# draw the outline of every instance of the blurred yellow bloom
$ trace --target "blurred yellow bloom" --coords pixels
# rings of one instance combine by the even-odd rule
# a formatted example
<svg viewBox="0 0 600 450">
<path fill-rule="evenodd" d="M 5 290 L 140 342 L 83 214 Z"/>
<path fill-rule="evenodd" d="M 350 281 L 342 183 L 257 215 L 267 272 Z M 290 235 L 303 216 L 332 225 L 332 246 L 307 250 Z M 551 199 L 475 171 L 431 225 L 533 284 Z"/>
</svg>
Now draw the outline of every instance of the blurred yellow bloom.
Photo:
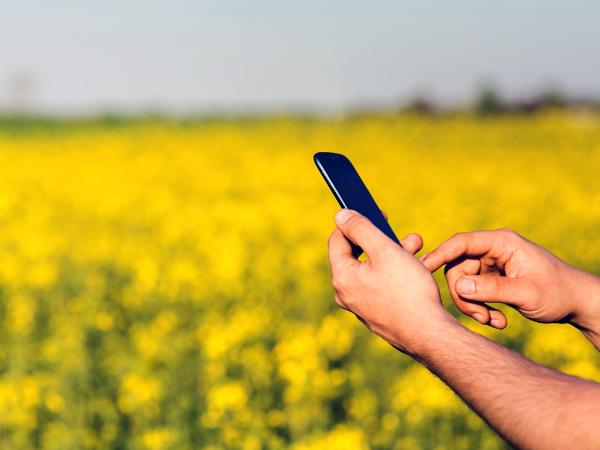
<svg viewBox="0 0 600 450">
<path fill-rule="evenodd" d="M 345 426 L 338 426 L 329 433 L 319 438 L 307 439 L 309 442 L 297 444 L 291 447 L 294 450 L 318 450 L 322 449 L 339 450 L 366 450 L 370 448 L 367 441 L 367 437 L 361 429 Z"/>
<path fill-rule="evenodd" d="M 10 329 L 17 333 L 24 334 L 28 334 L 34 325 L 35 309 L 35 303 L 33 299 L 26 295 L 16 295 L 10 298 L 7 321 Z"/>
<path fill-rule="evenodd" d="M 96 325 L 100 330 L 107 331 L 111 329 L 113 325 L 113 320 L 112 316 L 104 312 L 100 312 L 96 317 Z"/>
<path fill-rule="evenodd" d="M 241 384 L 234 382 L 230 382 L 213 388 L 208 392 L 207 404 L 210 411 L 214 411 L 218 413 L 223 413 L 228 410 L 238 410 L 244 407 L 247 401 L 247 392 Z"/>
<path fill-rule="evenodd" d="M 125 376 L 121 384 L 118 402 L 121 409 L 126 412 L 132 412 L 155 405 L 160 396 L 160 386 L 157 380 L 149 377 L 143 377 L 134 373 L 132 373 Z"/>
<path fill-rule="evenodd" d="M 325 245 L 338 206 L 313 166 L 312 153 L 318 150 L 342 151 L 351 157 L 398 234 L 422 233 L 427 251 L 456 231 L 509 226 L 590 272 L 600 268 L 600 176 L 600 123 L 597 118 L 547 112 L 529 117 L 475 118 L 465 114 L 433 119 L 402 115 L 303 120 L 291 118 L 173 123 L 158 121 L 13 125 L 0 125 L 0 408 L 0 448 L 248 449 L 340 449 L 503 448 L 503 443 L 438 380 L 364 328 L 355 318 L 334 305 Z M 496 331 L 462 318 L 468 327 L 520 350 L 532 359 L 576 375 L 600 381 L 600 355 L 573 327 L 532 324 L 508 308 L 509 328 Z M 451 304 L 441 275 L 437 274 L 447 306 Z"/>
<path fill-rule="evenodd" d="M 174 438 L 173 433 L 169 429 L 163 428 L 159 428 L 157 429 L 153 429 L 144 433 L 142 437 L 142 441 L 146 449 L 151 450 L 162 450 L 169 447 L 171 445 Z"/>
<path fill-rule="evenodd" d="M 58 394 L 54 392 L 52 392 L 47 395 L 45 399 L 45 403 L 48 409 L 53 412 L 59 412 L 63 407 L 64 403 L 62 397 Z"/>
</svg>

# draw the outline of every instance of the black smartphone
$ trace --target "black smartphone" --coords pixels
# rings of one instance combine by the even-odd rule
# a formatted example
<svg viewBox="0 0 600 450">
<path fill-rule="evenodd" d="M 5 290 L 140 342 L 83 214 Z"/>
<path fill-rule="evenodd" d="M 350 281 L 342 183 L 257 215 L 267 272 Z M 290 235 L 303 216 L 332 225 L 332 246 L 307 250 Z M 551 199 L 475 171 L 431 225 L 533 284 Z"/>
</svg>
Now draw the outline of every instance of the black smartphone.
<svg viewBox="0 0 600 450">
<path fill-rule="evenodd" d="M 341 207 L 355 210 L 369 219 L 374 225 L 395 242 L 400 245 L 399 241 L 382 212 L 371 195 L 358 173 L 348 158 L 342 154 L 326 152 L 319 152 L 314 155 L 315 164 Z M 363 252 L 361 248 L 351 242 L 353 255 L 358 258 Z"/>
</svg>

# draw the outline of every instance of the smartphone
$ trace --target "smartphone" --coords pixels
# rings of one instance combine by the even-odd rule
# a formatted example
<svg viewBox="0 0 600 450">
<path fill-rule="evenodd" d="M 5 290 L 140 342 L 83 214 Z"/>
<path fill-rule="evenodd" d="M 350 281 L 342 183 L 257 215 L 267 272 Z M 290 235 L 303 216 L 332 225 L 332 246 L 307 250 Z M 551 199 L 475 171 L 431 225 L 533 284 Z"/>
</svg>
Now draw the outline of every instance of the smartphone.
<svg viewBox="0 0 600 450">
<path fill-rule="evenodd" d="M 347 157 L 341 154 L 326 152 L 314 153 L 314 162 L 341 207 L 355 210 L 366 217 L 380 230 L 400 246 L 400 243 L 385 217 L 373 198 L 353 165 Z M 360 247 L 351 242 L 353 256 L 357 258 L 364 252 Z"/>
</svg>

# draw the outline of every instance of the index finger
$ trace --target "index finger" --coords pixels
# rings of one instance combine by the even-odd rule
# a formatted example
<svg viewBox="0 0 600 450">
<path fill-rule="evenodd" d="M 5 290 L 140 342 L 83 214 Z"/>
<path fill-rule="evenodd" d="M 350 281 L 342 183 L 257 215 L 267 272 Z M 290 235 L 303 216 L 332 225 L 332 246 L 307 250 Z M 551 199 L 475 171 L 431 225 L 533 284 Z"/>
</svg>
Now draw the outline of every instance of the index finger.
<svg viewBox="0 0 600 450">
<path fill-rule="evenodd" d="M 493 231 L 476 231 L 474 232 L 458 233 L 440 245 L 434 250 L 425 256 L 422 262 L 432 273 L 444 265 L 462 256 L 475 257 L 484 255 L 490 251 L 495 243 L 495 236 Z"/>
<path fill-rule="evenodd" d="M 329 261 L 332 271 L 337 270 L 340 266 L 358 263 L 352 254 L 352 248 L 349 242 L 340 230 L 336 227 L 330 236 L 328 242 L 328 253 Z"/>
</svg>

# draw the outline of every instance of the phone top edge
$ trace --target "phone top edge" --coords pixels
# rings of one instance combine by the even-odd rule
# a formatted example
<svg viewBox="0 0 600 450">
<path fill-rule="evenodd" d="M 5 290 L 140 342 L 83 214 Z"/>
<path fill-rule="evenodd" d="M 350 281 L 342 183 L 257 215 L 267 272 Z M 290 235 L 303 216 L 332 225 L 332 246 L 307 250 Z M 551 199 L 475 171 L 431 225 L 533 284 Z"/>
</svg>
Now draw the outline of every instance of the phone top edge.
<svg viewBox="0 0 600 450">
<path fill-rule="evenodd" d="M 346 204 L 337 190 L 334 184 L 328 174 L 320 159 L 320 156 L 332 155 L 345 157 L 341 154 L 328 152 L 318 152 L 313 155 L 314 162 L 329 188 L 336 199 L 341 208 L 347 208 Z"/>
<path fill-rule="evenodd" d="M 316 163 L 319 159 L 323 158 L 324 159 L 328 157 L 339 158 L 343 158 L 345 161 L 350 162 L 349 158 L 343 154 L 334 152 L 317 152 L 313 154 L 313 159 Z"/>
</svg>

